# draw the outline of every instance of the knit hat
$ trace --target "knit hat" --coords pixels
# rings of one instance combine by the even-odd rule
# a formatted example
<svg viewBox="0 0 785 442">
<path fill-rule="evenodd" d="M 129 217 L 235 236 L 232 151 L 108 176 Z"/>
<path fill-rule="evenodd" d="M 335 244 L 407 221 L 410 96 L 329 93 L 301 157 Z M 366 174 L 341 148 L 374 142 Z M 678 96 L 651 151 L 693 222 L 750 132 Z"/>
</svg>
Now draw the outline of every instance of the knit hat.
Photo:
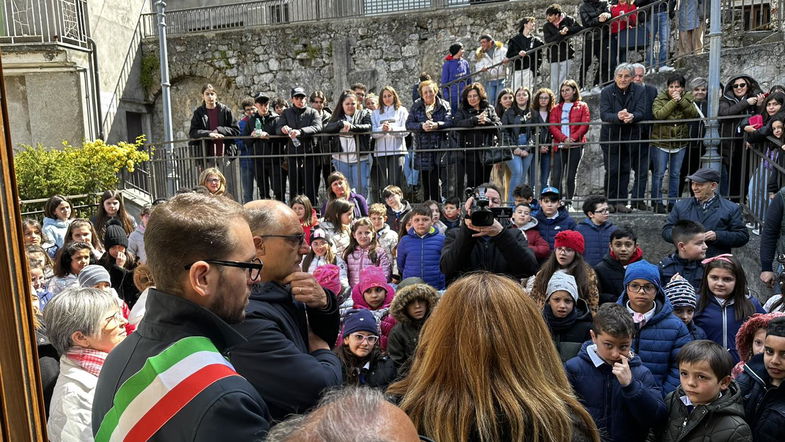
<svg viewBox="0 0 785 442">
<path fill-rule="evenodd" d="M 364 331 L 376 334 L 378 333 L 378 328 L 375 317 L 373 316 L 372 312 L 366 309 L 355 309 L 348 312 L 344 321 L 343 336 L 347 337 L 353 333 L 360 331 Z"/>
<path fill-rule="evenodd" d="M 313 231 L 311 235 L 311 244 L 314 240 L 319 239 L 321 239 L 327 242 L 328 245 L 332 246 L 332 242 L 326 231 L 320 228 L 318 228 Z"/>
<path fill-rule="evenodd" d="M 313 273 L 313 275 L 319 284 L 321 286 L 325 289 L 330 290 L 333 294 L 338 295 L 341 293 L 342 289 L 340 279 L 340 269 L 337 265 L 331 264 L 326 264 L 317 268 Z"/>
<path fill-rule="evenodd" d="M 674 308 L 681 307 L 689 307 L 695 309 L 697 305 L 697 300 L 694 288 L 686 279 L 677 279 L 671 281 L 665 286 L 664 291 L 670 302 Z"/>
<path fill-rule="evenodd" d="M 569 230 L 565 230 L 556 234 L 554 242 L 554 248 L 565 247 L 571 248 L 581 255 L 584 253 L 585 247 L 583 235 L 577 231 Z"/>
<path fill-rule="evenodd" d="M 636 279 L 643 279 L 655 285 L 659 291 L 661 290 L 659 270 L 657 266 L 652 264 L 645 260 L 641 260 L 629 265 L 626 269 L 623 283 L 625 287 L 632 281 Z"/>
<path fill-rule="evenodd" d="M 375 287 L 380 287 L 386 290 L 389 295 L 394 293 L 394 289 L 387 283 L 385 272 L 380 267 L 372 266 L 368 266 L 362 270 L 360 275 L 359 290 L 360 294 L 364 293 L 369 289 Z"/>
<path fill-rule="evenodd" d="M 454 56 L 464 47 L 462 43 L 457 42 L 450 45 L 449 50 L 450 55 Z"/>
<path fill-rule="evenodd" d="M 579 298 L 577 284 L 575 278 L 571 275 L 561 271 L 556 271 L 551 277 L 548 283 L 546 301 L 547 302 L 551 295 L 557 291 L 565 291 L 570 294 L 575 302 L 577 302 Z"/>
<path fill-rule="evenodd" d="M 110 276 L 107 270 L 102 266 L 93 264 L 84 267 L 78 275 L 77 280 L 80 287 L 86 288 L 90 288 L 94 287 L 98 284 L 104 282 L 111 284 Z"/>
<path fill-rule="evenodd" d="M 128 246 L 128 242 L 127 235 L 120 222 L 115 219 L 107 221 L 103 243 L 106 250 L 110 249 L 116 245 L 121 245 L 127 248 Z"/>
</svg>

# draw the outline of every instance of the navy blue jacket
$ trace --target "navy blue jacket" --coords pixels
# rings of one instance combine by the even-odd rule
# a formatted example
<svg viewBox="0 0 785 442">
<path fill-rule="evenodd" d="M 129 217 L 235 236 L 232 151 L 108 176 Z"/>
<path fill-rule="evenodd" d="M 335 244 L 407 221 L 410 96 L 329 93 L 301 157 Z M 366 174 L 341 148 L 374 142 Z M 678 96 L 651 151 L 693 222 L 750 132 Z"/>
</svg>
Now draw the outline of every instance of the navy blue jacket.
<svg viewBox="0 0 785 442">
<path fill-rule="evenodd" d="M 681 319 L 673 315 L 671 304 L 660 288 L 655 298 L 656 308 L 654 315 L 638 332 L 633 341 L 633 349 L 640 357 L 643 363 L 651 372 L 663 390 L 663 395 L 666 395 L 677 388 L 680 383 L 680 378 L 676 359 L 681 348 L 692 339 L 689 331 Z M 626 307 L 629 299 L 625 290 L 617 302 Z"/>
<path fill-rule="evenodd" d="M 697 326 L 693 319 L 690 323 L 686 324 L 692 338 L 692 340 L 704 340 L 708 338 L 705 332 L 701 327 Z"/>
<path fill-rule="evenodd" d="M 608 124 L 602 124 L 600 135 L 600 142 L 611 142 L 623 140 L 640 140 L 644 129 L 638 122 L 645 120 L 647 113 L 646 104 L 647 100 L 645 87 L 631 82 L 626 91 L 622 91 L 615 83 L 603 88 L 600 97 L 600 120 Z M 618 119 L 618 112 L 624 109 L 633 114 L 634 118 L 631 123 L 625 123 Z"/>
<path fill-rule="evenodd" d="M 744 321 L 737 321 L 735 317 L 735 304 L 728 305 L 724 308 L 720 306 L 715 297 L 710 295 L 709 302 L 703 310 L 695 312 L 693 319 L 695 324 L 703 329 L 709 339 L 728 349 L 735 362 L 739 362 L 740 358 L 737 351 L 735 338 L 739 329 Z M 749 297 L 755 308 L 755 313 L 766 313 L 759 302 L 755 297 Z"/>
<path fill-rule="evenodd" d="M 576 222 L 570 216 L 568 212 L 564 207 L 559 207 L 556 218 L 550 219 L 545 216 L 541 210 L 534 215 L 538 221 L 538 226 L 540 234 L 548 243 L 552 251 L 554 245 L 554 240 L 557 233 L 564 230 L 574 230 L 576 226 Z"/>
<path fill-rule="evenodd" d="M 619 228 L 608 220 L 600 226 L 595 225 L 588 217 L 577 224 L 575 230 L 582 234 L 585 244 L 585 250 L 583 254 L 584 260 L 593 267 L 600 263 L 609 249 L 610 235 Z"/>
<path fill-rule="evenodd" d="M 785 437 L 785 386 L 773 387 L 763 361 L 763 353 L 751 358 L 744 366 L 744 370 L 736 380 L 740 388 L 744 404 L 746 420 L 752 430 L 754 442 L 781 442 Z"/>
<path fill-rule="evenodd" d="M 425 104 L 421 98 L 413 103 L 406 122 L 406 129 L 412 132 L 415 147 L 414 168 L 418 170 L 429 171 L 436 169 L 439 163 L 440 152 L 418 152 L 418 150 L 445 149 L 449 147 L 448 132 L 440 130 L 426 131 L 422 129 L 422 124 L 429 119 L 426 114 Z M 438 124 L 440 129 L 452 127 L 453 120 L 449 103 L 437 97 L 437 103 L 431 116 L 430 120 Z"/>
<path fill-rule="evenodd" d="M 706 231 L 714 231 L 716 235 L 716 241 L 707 242 L 708 248 L 705 256 L 710 257 L 725 253 L 731 253 L 731 248 L 741 247 L 747 244 L 749 240 L 749 235 L 742 218 L 741 209 L 739 205 L 717 195 L 704 210 L 694 197 L 683 199 L 676 202 L 665 223 L 662 230 L 662 236 L 665 241 L 672 243 L 672 228 L 677 221 L 684 219 L 700 222 Z"/>
<path fill-rule="evenodd" d="M 426 283 L 439 290 L 445 289 L 445 276 L 440 270 L 440 264 L 441 252 L 444 246 L 445 236 L 432 226 L 430 231 L 423 237 L 415 233 L 414 228 L 410 228 L 407 235 L 398 242 L 397 257 L 398 269 L 401 275 L 402 280 L 411 277 L 421 277 Z"/>
<path fill-rule="evenodd" d="M 678 256 L 678 252 L 674 252 L 661 260 L 659 264 L 661 284 L 663 288 L 668 284 L 673 276 L 678 273 L 692 285 L 697 293 L 699 292 L 704 274 L 704 268 L 700 261 L 691 261 L 683 259 Z"/>
<path fill-rule="evenodd" d="M 273 282 L 255 284 L 252 290 L 244 321 L 234 328 L 249 340 L 245 343 L 237 346 L 231 351 L 230 359 L 235 368 L 253 385 L 268 404 L 272 418 L 278 422 L 293 413 L 303 413 L 316 405 L 324 390 L 342 384 L 341 365 L 337 356 L 332 351 L 324 349 L 308 352 L 308 329 L 330 344 L 336 342 L 340 320 L 337 301 L 334 295 L 328 291 L 328 306 L 323 310 L 308 308 L 303 304 L 293 300 L 289 287 Z"/>
<path fill-rule="evenodd" d="M 605 363 L 596 368 L 588 353 L 588 348 L 593 342 L 587 341 L 583 345 L 579 354 L 565 363 L 568 378 L 578 398 L 595 421 L 604 441 L 645 441 L 650 429 L 664 418 L 666 410 L 660 385 L 649 370 L 643 365 L 639 356 L 635 355 L 628 362 L 634 380 L 627 386 L 623 388 L 612 371 L 612 367 Z"/>
</svg>

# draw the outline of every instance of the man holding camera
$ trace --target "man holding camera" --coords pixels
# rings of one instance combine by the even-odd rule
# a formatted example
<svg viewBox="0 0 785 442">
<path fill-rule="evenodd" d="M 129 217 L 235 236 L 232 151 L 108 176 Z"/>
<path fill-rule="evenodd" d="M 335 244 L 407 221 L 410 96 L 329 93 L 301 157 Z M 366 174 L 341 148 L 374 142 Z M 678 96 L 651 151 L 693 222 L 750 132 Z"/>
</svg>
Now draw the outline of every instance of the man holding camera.
<svg viewBox="0 0 785 442">
<path fill-rule="evenodd" d="M 518 279 L 527 277 L 535 273 L 538 267 L 534 254 L 528 247 L 526 238 L 517 227 L 512 229 L 505 227 L 509 220 L 500 220 L 494 216 L 493 221 L 486 226 L 476 225 L 480 217 L 472 217 L 472 212 L 481 210 L 475 202 L 478 196 L 487 198 L 489 209 L 501 207 L 501 197 L 498 189 L 494 184 L 485 183 L 477 187 L 474 196 L 468 199 L 465 206 L 466 216 L 460 227 L 447 230 L 440 262 L 441 271 L 445 274 L 448 283 L 469 272 L 482 270 L 506 275 Z"/>
</svg>

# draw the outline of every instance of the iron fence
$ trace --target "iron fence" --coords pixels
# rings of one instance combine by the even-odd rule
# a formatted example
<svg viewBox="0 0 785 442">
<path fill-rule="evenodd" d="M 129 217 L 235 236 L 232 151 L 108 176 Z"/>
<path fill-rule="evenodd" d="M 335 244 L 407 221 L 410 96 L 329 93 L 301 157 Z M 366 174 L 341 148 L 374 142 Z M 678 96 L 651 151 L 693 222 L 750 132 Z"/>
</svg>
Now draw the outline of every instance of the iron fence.
<svg viewBox="0 0 785 442">
<path fill-rule="evenodd" d="M 87 12 L 87 0 L 3 0 L 1 13 L 2 25 L 0 29 L 0 44 L 21 44 L 54 43 L 68 45 L 85 49 L 89 49 L 88 40 L 90 33 Z"/>
</svg>

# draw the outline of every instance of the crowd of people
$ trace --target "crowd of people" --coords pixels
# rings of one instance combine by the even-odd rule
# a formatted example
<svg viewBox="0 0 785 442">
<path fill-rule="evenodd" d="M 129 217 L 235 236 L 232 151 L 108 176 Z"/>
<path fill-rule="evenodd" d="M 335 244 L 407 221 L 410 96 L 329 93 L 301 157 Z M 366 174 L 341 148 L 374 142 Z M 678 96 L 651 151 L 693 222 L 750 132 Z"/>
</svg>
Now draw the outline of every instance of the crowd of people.
<svg viewBox="0 0 785 442">
<path fill-rule="evenodd" d="M 23 228 L 36 316 L 36 333 L 50 440 L 304 440 L 571 441 L 782 440 L 785 430 L 785 298 L 776 294 L 763 305 L 748 289 L 749 272 L 732 252 L 750 241 L 739 200 L 748 177 L 735 166 L 749 144 L 767 155 L 747 190 L 748 203 L 769 208 L 761 239 L 761 280 L 775 286 L 775 253 L 785 251 L 785 186 L 773 163 L 782 164 L 784 91 L 762 94 L 755 80 L 745 75 L 730 78 L 720 102 L 723 139 L 723 171 L 700 167 L 702 121 L 706 111 L 706 79 L 686 79 L 663 64 L 649 63 L 670 75 L 662 92 L 643 82 L 645 67 L 605 55 L 622 52 L 618 34 L 635 26 L 635 3 L 586 0 L 580 10 L 583 27 L 598 26 L 598 33 L 585 34 L 583 67 L 598 61 L 594 83 L 566 77 L 573 56 L 569 36 L 581 27 L 556 4 L 548 7 L 544 36 L 565 49 L 549 52 L 552 88 L 532 89 L 539 67 L 534 17 L 525 17 L 507 46 L 487 35 L 480 36 L 476 68 L 488 72 L 485 82 L 451 82 L 471 72 L 460 43 L 450 47 L 440 85 L 424 74 L 412 91 L 413 105 L 407 110 L 394 87 L 384 86 L 376 96 L 360 83 L 342 92 L 333 111 L 324 93 L 294 86 L 289 101 L 261 93 L 243 100 L 239 123 L 211 85 L 202 88 L 203 104 L 194 113 L 190 135 L 201 160 L 198 185 L 143 207 L 137 219 L 129 214 L 119 191 L 104 191 L 93 217 L 77 217 L 68 198 L 55 194 L 45 204 L 43 220 L 25 218 Z M 634 228 L 615 224 L 609 215 L 636 209 L 668 213 L 661 235 L 674 249 L 668 256 L 645 256 Z M 587 142 L 600 142 L 606 167 L 604 194 L 576 195 L 575 177 Z M 589 140 L 590 106 L 580 98 L 585 92 L 599 94 L 600 140 Z M 661 63 L 669 35 L 668 2 L 656 11 Z M 228 181 L 218 160 L 239 153 L 242 185 Z M 700 51 L 701 23 L 683 31 L 687 51 Z M 506 89 L 507 65 L 521 88 Z M 645 202 L 649 169 L 653 170 L 649 207 Z M 684 15 L 701 8 L 683 0 Z M 692 196 L 681 198 L 685 177 Z M 407 199 L 419 187 L 421 202 Z M 666 169 L 668 195 L 661 194 Z"/>
</svg>

